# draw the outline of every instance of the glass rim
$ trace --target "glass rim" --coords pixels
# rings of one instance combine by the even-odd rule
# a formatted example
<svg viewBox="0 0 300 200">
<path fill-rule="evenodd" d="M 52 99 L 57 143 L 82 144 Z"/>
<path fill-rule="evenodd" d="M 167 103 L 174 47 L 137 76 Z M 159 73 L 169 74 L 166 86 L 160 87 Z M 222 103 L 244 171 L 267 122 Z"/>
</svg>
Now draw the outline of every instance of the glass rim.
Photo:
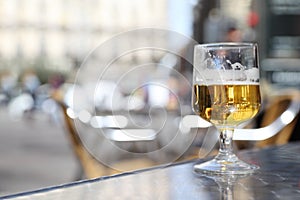
<svg viewBox="0 0 300 200">
<path fill-rule="evenodd" d="M 219 48 L 227 49 L 238 48 L 243 49 L 257 47 L 257 43 L 245 42 L 219 42 L 217 43 L 209 43 L 199 44 L 195 45 L 195 48 L 199 48 L 214 49 L 221 49 Z"/>
</svg>

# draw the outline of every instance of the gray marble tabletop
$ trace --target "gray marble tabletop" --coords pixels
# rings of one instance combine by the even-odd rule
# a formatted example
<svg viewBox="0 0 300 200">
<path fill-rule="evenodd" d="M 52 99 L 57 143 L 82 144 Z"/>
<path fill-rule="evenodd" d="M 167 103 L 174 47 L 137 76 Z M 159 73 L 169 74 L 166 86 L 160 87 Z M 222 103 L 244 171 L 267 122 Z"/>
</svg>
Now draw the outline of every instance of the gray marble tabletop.
<svg viewBox="0 0 300 200">
<path fill-rule="evenodd" d="M 225 176 L 213 177 L 201 176 L 193 172 L 193 165 L 197 162 L 203 162 L 200 160 L 194 160 L 182 163 L 177 163 L 165 166 L 154 167 L 154 168 L 105 177 L 66 184 L 24 193 L 1 197 L 0 199 L 26 199 L 31 200 L 75 199 L 73 200 L 92 199 L 170 199 L 174 200 L 179 199 L 300 199 L 300 143 L 298 142 L 276 147 L 270 147 L 262 150 L 257 149 L 246 151 L 241 151 L 237 156 L 248 162 L 256 164 L 260 166 L 259 170 L 253 174 L 245 176 Z"/>
</svg>

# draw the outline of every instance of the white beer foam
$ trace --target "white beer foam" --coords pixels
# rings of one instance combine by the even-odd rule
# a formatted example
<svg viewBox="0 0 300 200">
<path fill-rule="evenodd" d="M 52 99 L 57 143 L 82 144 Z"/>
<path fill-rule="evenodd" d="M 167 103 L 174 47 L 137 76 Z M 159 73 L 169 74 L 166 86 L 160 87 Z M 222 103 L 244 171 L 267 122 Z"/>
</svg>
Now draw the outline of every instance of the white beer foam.
<svg viewBox="0 0 300 200">
<path fill-rule="evenodd" d="M 245 74 L 247 75 L 247 80 L 253 81 L 254 80 L 259 80 L 259 69 L 257 68 L 250 68 L 252 69 L 245 70 Z"/>
<path fill-rule="evenodd" d="M 243 81 L 232 81 L 214 82 L 208 81 L 210 82 L 197 82 L 194 84 L 205 85 L 209 86 L 214 85 L 259 85 L 259 82 L 255 82 Z"/>
<path fill-rule="evenodd" d="M 211 69 L 206 69 L 202 71 L 199 71 L 197 76 L 196 78 L 196 82 L 204 82 L 202 83 L 211 82 L 215 83 L 226 82 L 237 82 L 242 83 L 240 82 L 246 83 L 244 82 L 251 83 L 255 83 L 259 82 L 259 70 L 256 68 L 250 68 L 252 69 L 244 70 L 232 70 L 234 69 L 229 70 L 217 69 L 219 70 Z"/>
</svg>

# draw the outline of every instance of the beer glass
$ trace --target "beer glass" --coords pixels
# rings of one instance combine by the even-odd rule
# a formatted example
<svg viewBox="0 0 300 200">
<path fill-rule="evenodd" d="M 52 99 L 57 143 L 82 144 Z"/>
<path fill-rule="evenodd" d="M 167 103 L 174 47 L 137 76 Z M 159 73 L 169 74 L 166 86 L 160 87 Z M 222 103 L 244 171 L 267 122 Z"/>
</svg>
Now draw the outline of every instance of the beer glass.
<svg viewBox="0 0 300 200">
<path fill-rule="evenodd" d="M 207 174 L 245 174 L 252 173 L 258 166 L 248 164 L 240 159 L 234 154 L 232 140 L 235 128 L 242 123 L 253 118 L 258 113 L 261 103 L 261 99 L 259 85 L 259 71 L 257 49 L 257 45 L 250 43 L 215 43 L 211 44 L 196 45 L 194 49 L 193 89 L 192 98 L 192 103 L 193 111 L 202 118 L 213 124 L 220 131 L 219 140 L 219 152 L 215 158 L 209 161 L 194 165 L 194 171 Z"/>
</svg>

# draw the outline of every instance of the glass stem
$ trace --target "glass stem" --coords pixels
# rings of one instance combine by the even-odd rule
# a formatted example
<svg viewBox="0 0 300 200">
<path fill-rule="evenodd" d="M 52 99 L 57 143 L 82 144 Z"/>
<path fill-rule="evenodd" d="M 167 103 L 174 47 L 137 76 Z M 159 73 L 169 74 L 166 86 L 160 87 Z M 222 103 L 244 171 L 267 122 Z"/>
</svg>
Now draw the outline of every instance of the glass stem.
<svg viewBox="0 0 300 200">
<path fill-rule="evenodd" d="M 221 191 L 221 198 L 219 199 L 226 200 L 231 200 L 235 199 L 233 197 L 233 186 L 229 185 L 227 186 L 222 186 L 220 187 Z"/>
<path fill-rule="evenodd" d="M 233 141 L 232 141 L 234 129 L 232 128 L 222 128 L 218 130 L 220 130 L 219 145 L 220 143 L 219 152 L 219 156 L 224 157 L 222 156 L 227 156 L 234 155 L 233 152 Z"/>
</svg>

